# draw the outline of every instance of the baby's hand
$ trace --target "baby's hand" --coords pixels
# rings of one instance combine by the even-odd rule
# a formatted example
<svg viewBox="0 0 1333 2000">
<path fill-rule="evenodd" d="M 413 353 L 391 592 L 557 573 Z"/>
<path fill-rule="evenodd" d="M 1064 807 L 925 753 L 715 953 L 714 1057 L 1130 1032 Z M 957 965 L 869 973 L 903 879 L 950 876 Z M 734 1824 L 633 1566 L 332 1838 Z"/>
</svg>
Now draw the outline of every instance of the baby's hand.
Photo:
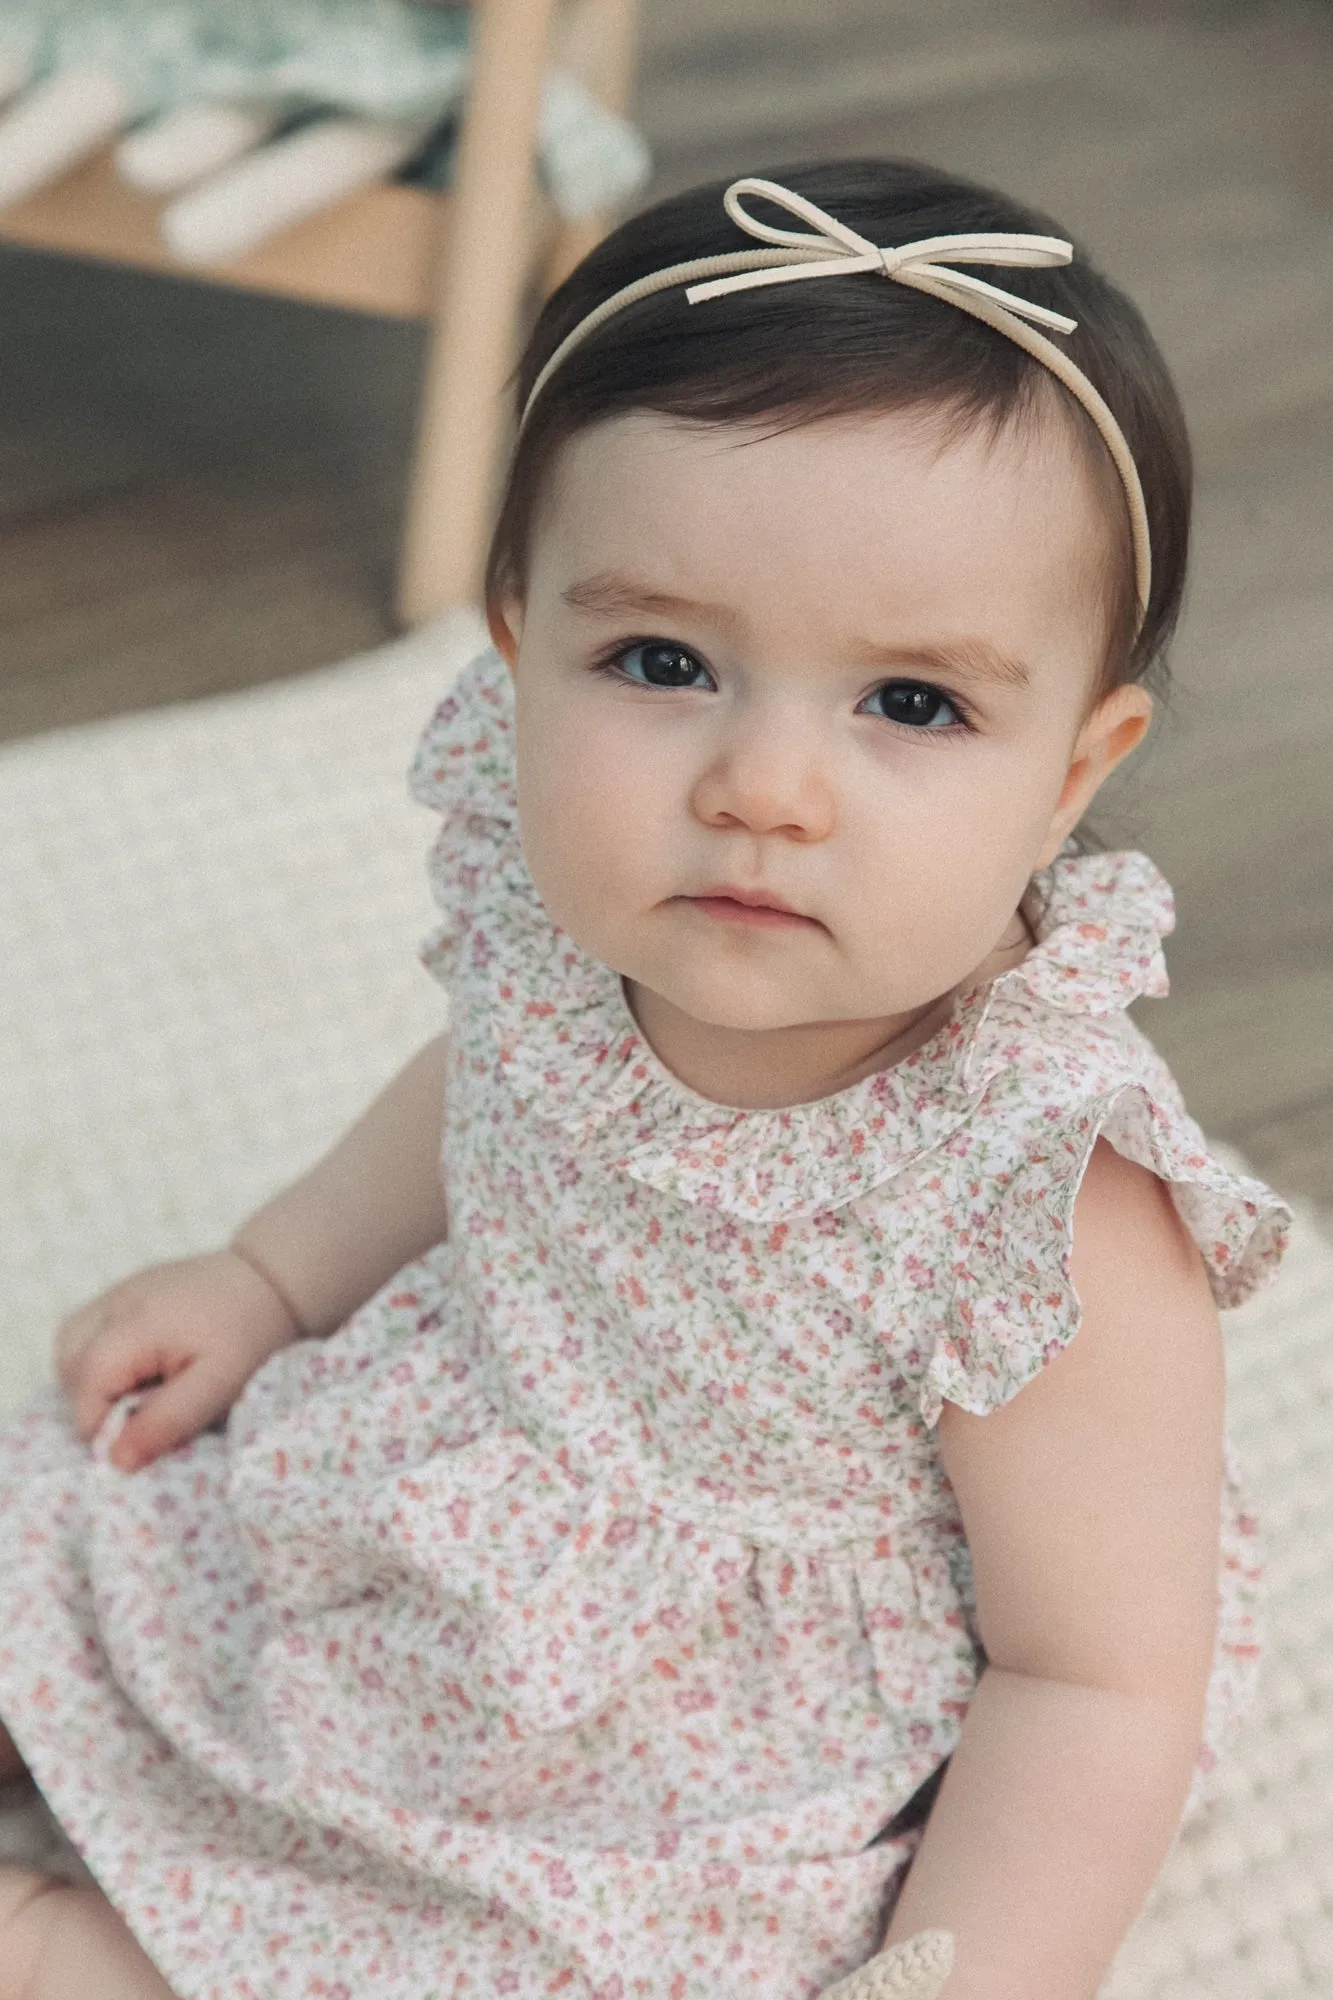
<svg viewBox="0 0 1333 2000">
<path fill-rule="evenodd" d="M 229 1410 L 247 1380 L 267 1358 L 302 1334 L 285 1304 L 252 1264 L 230 1249 L 154 1265 L 123 1280 L 67 1317 L 56 1330 L 55 1366 L 71 1402 L 80 1436 L 91 1441 L 114 1403 L 133 1390 L 142 1396 L 109 1452 L 112 1464 L 129 1473 L 196 1435 Z"/>
</svg>

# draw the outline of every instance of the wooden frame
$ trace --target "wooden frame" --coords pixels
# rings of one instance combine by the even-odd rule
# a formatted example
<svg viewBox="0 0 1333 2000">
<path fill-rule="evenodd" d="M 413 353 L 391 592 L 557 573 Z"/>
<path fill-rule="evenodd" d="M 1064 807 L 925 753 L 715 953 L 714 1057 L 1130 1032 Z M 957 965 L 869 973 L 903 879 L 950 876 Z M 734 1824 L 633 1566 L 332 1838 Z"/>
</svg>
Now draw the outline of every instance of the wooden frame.
<svg viewBox="0 0 1333 2000">
<path fill-rule="evenodd" d="M 556 26 L 562 38 L 561 58 L 610 109 L 625 110 L 633 82 L 636 0 L 490 0 L 475 0 L 474 68 L 460 142 L 455 184 L 447 198 L 409 185 L 379 184 L 287 230 L 236 262 L 202 271 L 176 264 L 157 231 L 160 203 L 123 185 L 107 151 L 0 215 L 0 240 L 369 313 L 432 321 L 400 563 L 397 610 L 407 624 L 476 597 L 498 465 L 505 439 L 503 399 L 529 287 L 555 284 L 602 234 L 603 224 L 560 225 L 537 191 L 534 168 L 541 81 Z"/>
</svg>

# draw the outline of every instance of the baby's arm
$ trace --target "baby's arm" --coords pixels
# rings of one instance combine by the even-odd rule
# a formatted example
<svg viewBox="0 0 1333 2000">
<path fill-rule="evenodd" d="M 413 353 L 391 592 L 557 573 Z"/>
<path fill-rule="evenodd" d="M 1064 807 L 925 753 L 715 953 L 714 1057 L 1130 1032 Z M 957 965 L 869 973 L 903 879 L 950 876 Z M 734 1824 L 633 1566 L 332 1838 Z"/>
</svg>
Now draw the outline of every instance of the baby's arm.
<svg viewBox="0 0 1333 2000">
<path fill-rule="evenodd" d="M 306 1336 L 321 1337 L 335 1330 L 398 1269 L 444 1239 L 448 1224 L 439 1167 L 447 1038 L 442 1034 L 419 1051 L 335 1146 L 309 1172 L 252 1215 L 232 1239 L 232 1247 L 259 1268 L 277 1288 Z"/>
<path fill-rule="evenodd" d="M 134 1389 L 143 1393 L 111 1449 L 112 1462 L 128 1472 L 188 1439 L 226 1413 L 249 1377 L 270 1355 L 298 1338 L 328 1335 L 398 1269 L 443 1240 L 448 1227 L 438 1161 L 442 1125 L 446 1047 L 441 1035 L 416 1055 L 337 1144 L 309 1172 L 251 1216 L 226 1249 L 157 1265 L 121 1281 L 65 1319 L 56 1334 L 56 1363 L 82 1437 L 92 1438 L 114 1403 Z"/>
<path fill-rule="evenodd" d="M 1205 1694 L 1215 1644 L 1225 1381 L 1221 1332 L 1202 1262 L 1159 1181 L 1098 1143 L 1077 1201 L 1072 1273 L 1085 1313 L 1072 1343 L 1006 1404 L 982 1417 L 945 1403 L 939 1441 L 972 1550 L 981 1636 L 989 1658 L 885 1939 L 892 1944 L 929 1925 L 954 1933 L 956 1957 L 943 2000 L 1091 2000 L 1173 1844 L 1201 1740 Z"/>
</svg>

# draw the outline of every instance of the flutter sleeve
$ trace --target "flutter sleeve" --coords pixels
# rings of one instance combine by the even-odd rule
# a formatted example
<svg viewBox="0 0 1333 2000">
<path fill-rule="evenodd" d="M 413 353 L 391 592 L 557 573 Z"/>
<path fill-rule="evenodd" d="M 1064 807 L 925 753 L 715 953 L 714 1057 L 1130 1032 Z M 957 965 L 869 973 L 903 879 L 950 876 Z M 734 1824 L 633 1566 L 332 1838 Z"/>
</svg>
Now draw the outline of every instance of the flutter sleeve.
<svg viewBox="0 0 1333 2000">
<path fill-rule="evenodd" d="M 1152 1053 L 1150 1074 L 1094 1095 L 1041 1126 L 1020 1149 L 1013 1171 L 1004 1173 L 993 1201 L 971 1205 L 952 1271 L 952 1297 L 921 1380 L 917 1406 L 926 1425 L 934 1426 L 946 1399 L 975 1414 L 986 1414 L 1007 1402 L 1075 1337 L 1083 1311 L 1070 1276 L 1075 1202 L 1090 1155 L 1099 1136 L 1161 1179 L 1201 1253 L 1218 1307 L 1235 1307 L 1274 1277 L 1289 1236 L 1290 1210 L 1263 1182 L 1233 1171 L 1218 1158 L 1186 1111 L 1166 1066 Z"/>
<path fill-rule="evenodd" d="M 417 955 L 432 974 L 448 986 L 456 972 L 479 908 L 504 891 L 511 874 L 522 869 L 514 769 L 512 694 L 508 671 L 494 648 L 489 648 L 462 671 L 455 684 L 436 706 L 417 744 L 408 777 L 409 796 L 440 814 L 442 822 L 427 859 L 428 880 L 444 920 L 421 941 Z"/>
</svg>

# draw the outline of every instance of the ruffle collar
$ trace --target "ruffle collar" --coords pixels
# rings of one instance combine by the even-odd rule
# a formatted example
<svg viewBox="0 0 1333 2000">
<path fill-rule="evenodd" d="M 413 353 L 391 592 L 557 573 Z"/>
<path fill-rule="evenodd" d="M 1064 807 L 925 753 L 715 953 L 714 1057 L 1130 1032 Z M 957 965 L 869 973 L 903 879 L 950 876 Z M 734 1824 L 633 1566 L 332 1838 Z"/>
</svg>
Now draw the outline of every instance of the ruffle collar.
<svg viewBox="0 0 1333 2000">
<path fill-rule="evenodd" d="M 617 973 L 582 952 L 544 910 L 523 858 L 514 781 L 512 705 L 508 672 L 493 652 L 476 661 L 437 712 L 413 767 L 413 793 L 445 815 L 431 865 L 437 896 L 457 921 L 442 934 L 466 954 L 468 1001 L 483 1008 L 509 1089 L 612 1168 L 692 1202 L 763 1221 L 841 1207 L 885 1181 L 967 1122 L 995 1076 L 1051 1016 L 1105 1017 L 1169 988 L 1160 941 L 1175 925 L 1171 890 L 1148 857 L 1135 852 L 1083 855 L 1066 851 L 1034 883 L 1036 945 L 1017 967 L 957 995 L 951 1016 L 931 1038 L 895 1065 L 823 1100 L 779 1109 L 736 1109 L 700 1096 L 668 1070 L 639 1032 Z"/>
</svg>

